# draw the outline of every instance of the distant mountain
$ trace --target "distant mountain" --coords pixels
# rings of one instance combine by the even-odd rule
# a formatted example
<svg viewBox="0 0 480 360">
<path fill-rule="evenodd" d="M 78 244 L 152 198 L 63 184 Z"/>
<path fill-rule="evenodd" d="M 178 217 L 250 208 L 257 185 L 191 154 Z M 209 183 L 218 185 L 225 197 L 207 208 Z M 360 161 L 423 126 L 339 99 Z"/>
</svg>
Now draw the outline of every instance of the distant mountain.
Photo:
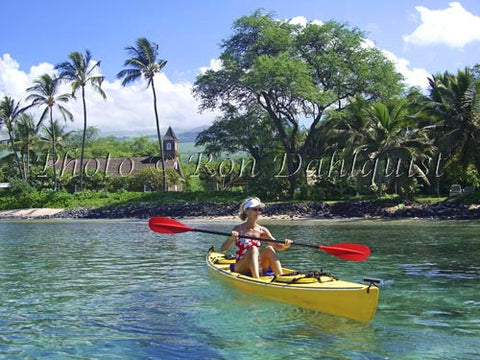
<svg viewBox="0 0 480 360">
<path fill-rule="evenodd" d="M 194 143 L 199 133 L 210 126 L 206 125 L 187 130 L 178 129 L 172 128 L 180 143 Z M 154 134 L 141 134 L 137 132 L 122 131 L 118 131 L 114 133 L 104 132 L 100 132 L 100 136 L 104 136 L 113 135 L 120 139 L 130 138 L 131 137 L 144 136 L 148 136 L 149 138 L 156 139 L 158 135 Z"/>
<path fill-rule="evenodd" d="M 189 130 L 176 132 L 175 129 L 173 129 L 179 141 L 179 143 L 186 143 L 195 142 L 196 138 L 200 132 L 208 128 L 208 126 L 201 126 L 203 127 L 199 127 Z"/>
</svg>

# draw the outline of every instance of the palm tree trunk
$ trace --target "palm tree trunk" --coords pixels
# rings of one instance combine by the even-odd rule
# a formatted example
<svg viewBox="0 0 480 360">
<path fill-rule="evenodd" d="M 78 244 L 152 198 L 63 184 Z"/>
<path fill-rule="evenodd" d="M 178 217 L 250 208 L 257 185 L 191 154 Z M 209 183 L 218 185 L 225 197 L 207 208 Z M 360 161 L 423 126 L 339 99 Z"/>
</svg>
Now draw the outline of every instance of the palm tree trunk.
<svg viewBox="0 0 480 360">
<path fill-rule="evenodd" d="M 27 145 L 23 145 L 21 151 L 21 158 L 23 171 L 25 175 L 25 179 L 28 179 L 27 164 L 26 165 L 27 159 Z M 28 141 L 28 139 L 24 139 L 23 141 Z"/>
<path fill-rule="evenodd" d="M 84 160 L 85 145 L 86 141 L 87 123 L 87 115 L 86 102 L 85 91 L 85 87 L 86 86 L 82 85 L 82 98 L 83 106 L 84 124 L 83 128 L 82 145 L 81 149 L 80 170 L 80 191 L 84 190 L 83 189 L 83 178 L 84 170 L 83 166 Z"/>
<path fill-rule="evenodd" d="M 22 163 L 19 155 L 14 143 L 13 130 L 13 128 L 11 124 L 7 124 L 7 127 L 12 150 L 16 159 L 18 169 L 19 169 L 20 174 L 23 181 L 27 181 L 22 167 Z"/>
<path fill-rule="evenodd" d="M 29 148 L 30 150 L 29 143 L 30 139 L 28 134 L 26 139 L 25 154 L 25 160 L 24 171 L 26 179 L 28 179 L 29 175 L 29 166 L 30 168 L 29 159 Z"/>
<path fill-rule="evenodd" d="M 153 96 L 154 104 L 154 110 L 156 122 L 157 135 L 159 144 L 161 163 L 162 169 L 163 185 L 163 191 L 166 191 L 167 189 L 166 173 L 165 168 L 165 162 L 163 148 L 163 142 L 160 129 L 160 124 L 158 114 L 156 93 L 153 79 L 151 83 L 152 87 Z"/>
<path fill-rule="evenodd" d="M 29 133 L 26 137 L 26 145 L 25 150 L 26 154 L 25 161 L 26 165 L 25 172 L 25 176 L 26 180 L 28 180 L 30 173 L 30 142 L 31 138 Z"/>
<path fill-rule="evenodd" d="M 295 197 L 294 196 L 295 190 L 297 186 L 297 175 L 298 169 L 295 169 L 295 166 L 293 158 L 293 154 L 289 153 L 288 155 L 287 153 L 287 167 L 289 172 L 288 177 L 289 186 L 288 191 L 288 199 L 291 200 Z"/>
<path fill-rule="evenodd" d="M 378 186 L 377 191 L 377 198 L 380 199 L 382 198 L 382 190 L 383 180 L 381 176 L 379 174 L 378 177 L 378 181 L 375 181 L 376 176 L 377 178 L 378 170 L 378 166 L 380 159 L 378 156 L 376 159 L 375 159 L 373 172 L 372 177 L 372 182 L 375 182 L 377 185 Z"/>
<path fill-rule="evenodd" d="M 51 107 L 50 108 L 50 123 L 52 134 L 52 146 L 53 166 L 53 172 L 54 188 L 53 186 L 54 191 L 57 191 L 58 186 L 57 185 L 57 179 L 56 164 L 57 160 L 56 149 L 56 144 L 55 131 L 53 121 L 53 111 Z"/>
</svg>

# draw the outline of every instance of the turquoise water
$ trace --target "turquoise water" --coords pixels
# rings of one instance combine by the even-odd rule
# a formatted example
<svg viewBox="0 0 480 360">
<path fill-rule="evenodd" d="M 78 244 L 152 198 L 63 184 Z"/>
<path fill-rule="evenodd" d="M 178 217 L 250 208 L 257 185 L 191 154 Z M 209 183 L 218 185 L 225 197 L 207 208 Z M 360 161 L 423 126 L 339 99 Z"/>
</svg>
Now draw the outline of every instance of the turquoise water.
<svg viewBox="0 0 480 360">
<path fill-rule="evenodd" d="M 372 322 L 367 324 L 297 308 L 241 293 L 209 275 L 203 258 L 210 245 L 220 246 L 224 237 L 192 232 L 175 235 L 166 235 L 150 232 L 146 221 L 6 221 L 0 222 L 0 359 L 344 359 L 480 359 L 480 222 L 376 221 L 265 222 L 276 236 L 317 244 L 356 242 L 371 246 L 372 256 L 365 262 L 349 262 L 310 248 L 293 247 L 280 255 L 284 265 L 305 270 L 325 270 L 350 281 L 360 281 L 363 275 L 383 279 L 378 310 Z M 223 224 L 185 219 L 187 224 L 200 228 L 228 232 L 233 223 Z"/>
</svg>

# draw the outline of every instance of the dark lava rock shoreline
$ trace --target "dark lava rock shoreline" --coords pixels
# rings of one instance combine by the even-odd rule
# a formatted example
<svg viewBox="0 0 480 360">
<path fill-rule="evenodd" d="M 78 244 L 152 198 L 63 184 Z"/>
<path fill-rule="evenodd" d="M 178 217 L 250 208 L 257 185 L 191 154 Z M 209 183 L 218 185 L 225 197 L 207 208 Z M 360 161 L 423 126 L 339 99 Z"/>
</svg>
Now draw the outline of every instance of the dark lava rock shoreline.
<svg viewBox="0 0 480 360">
<path fill-rule="evenodd" d="M 329 204 L 320 202 L 296 203 L 269 203 L 263 211 L 264 216 L 272 216 L 285 218 L 330 219 L 363 218 L 378 218 L 385 219 L 410 218 L 452 220 L 480 219 L 480 205 L 471 205 L 463 203 L 459 200 L 450 200 L 433 204 L 425 203 L 407 203 L 399 204 L 395 201 L 364 201 Z M 152 203 L 123 205 L 111 208 L 67 210 L 47 218 L 119 219 L 126 218 L 144 219 L 156 216 L 162 216 L 176 218 L 214 217 L 225 216 L 237 216 L 239 204 L 222 204 L 204 202 L 200 203 L 158 204 L 150 204 Z"/>
</svg>

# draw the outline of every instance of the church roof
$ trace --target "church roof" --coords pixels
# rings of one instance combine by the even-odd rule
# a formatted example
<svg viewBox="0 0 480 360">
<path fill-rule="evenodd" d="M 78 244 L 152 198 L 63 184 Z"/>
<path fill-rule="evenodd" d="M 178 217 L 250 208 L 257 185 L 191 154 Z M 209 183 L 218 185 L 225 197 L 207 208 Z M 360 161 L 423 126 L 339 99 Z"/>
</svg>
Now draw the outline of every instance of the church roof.
<svg viewBox="0 0 480 360">
<path fill-rule="evenodd" d="M 169 127 L 166 132 L 164 136 L 164 139 L 171 140 L 178 140 L 178 139 L 170 126 Z"/>
<path fill-rule="evenodd" d="M 153 167 L 157 169 L 161 169 L 161 159 L 159 156 L 122 158 L 115 158 L 108 156 L 105 158 L 85 158 L 84 161 L 85 173 L 90 174 L 90 175 L 100 170 L 108 174 L 118 176 L 123 176 L 132 174 L 145 167 Z M 71 174 L 72 177 L 79 173 L 80 159 L 62 158 L 57 161 L 55 166 L 61 177 L 65 173 Z M 175 169 L 183 177 L 183 172 L 178 159 L 165 159 L 165 167 Z M 47 165 L 51 166 L 53 165 L 50 159 Z"/>
</svg>

